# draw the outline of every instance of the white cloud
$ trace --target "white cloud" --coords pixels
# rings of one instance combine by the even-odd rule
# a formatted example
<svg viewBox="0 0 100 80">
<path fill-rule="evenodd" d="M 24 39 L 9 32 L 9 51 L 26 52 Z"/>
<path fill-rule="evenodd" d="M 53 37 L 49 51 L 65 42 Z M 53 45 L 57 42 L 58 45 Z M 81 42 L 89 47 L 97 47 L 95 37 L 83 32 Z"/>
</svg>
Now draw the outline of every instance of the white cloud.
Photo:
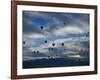
<svg viewBox="0 0 100 80">
<path fill-rule="evenodd" d="M 34 39 L 32 40 L 40 38 L 45 38 L 47 37 L 42 34 L 36 33 L 30 33 L 32 34 L 27 34 L 23 35 L 24 39 L 29 38 L 30 39 Z"/>
<path fill-rule="evenodd" d="M 26 14 L 32 17 L 41 15 L 41 13 L 34 11 L 24 11 L 24 14 Z"/>
<path fill-rule="evenodd" d="M 69 34 L 77 34 L 85 32 L 85 30 L 84 29 L 80 27 L 80 28 L 77 26 L 64 26 L 66 27 L 61 27 L 55 30 L 54 29 L 52 33 L 57 36 Z"/>
</svg>

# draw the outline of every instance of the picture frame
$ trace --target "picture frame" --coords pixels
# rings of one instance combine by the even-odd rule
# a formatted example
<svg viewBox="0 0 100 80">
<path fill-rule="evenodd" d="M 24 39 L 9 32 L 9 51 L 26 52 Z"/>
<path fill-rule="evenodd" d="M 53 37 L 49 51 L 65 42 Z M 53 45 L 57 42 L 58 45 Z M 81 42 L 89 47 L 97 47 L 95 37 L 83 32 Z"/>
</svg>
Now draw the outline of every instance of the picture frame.
<svg viewBox="0 0 100 80">
<path fill-rule="evenodd" d="M 73 4 L 57 3 L 41 2 L 23 1 L 19 1 L 13 0 L 15 1 L 11 1 L 11 78 L 14 79 L 18 79 L 35 78 L 52 77 L 64 76 L 68 76 L 83 75 L 97 74 L 97 6 L 95 5 L 91 5 L 77 4 Z M 25 14 L 29 13 L 30 10 L 30 14 L 28 14 L 29 17 L 31 13 L 35 15 L 35 16 L 39 15 L 38 16 L 42 14 L 47 16 L 52 14 L 53 16 L 56 11 L 57 17 L 54 16 L 54 18 L 60 18 L 57 15 L 62 15 L 64 12 L 64 15 L 67 14 L 66 17 L 69 14 L 74 20 L 73 16 L 75 13 L 77 19 L 78 15 L 82 15 L 81 16 L 79 19 L 85 20 L 85 21 L 87 20 L 86 24 L 90 24 L 87 26 L 90 28 L 86 29 L 82 28 L 81 32 L 80 33 L 86 30 L 89 31 L 89 35 L 91 35 L 87 37 L 90 37 L 89 40 L 90 41 L 89 46 L 91 46 L 87 49 L 91 50 L 89 52 L 89 56 L 88 60 L 89 64 L 85 66 L 80 67 L 74 66 L 69 66 L 53 67 L 55 66 L 49 67 L 50 66 L 45 67 L 45 66 L 42 65 L 39 67 L 38 68 L 33 66 L 35 68 L 31 69 L 23 69 L 23 54 L 24 50 L 23 48 L 23 44 L 27 42 L 23 42 L 24 28 L 23 24 L 27 22 L 24 22 L 23 18 Z M 79 31 L 79 27 L 74 31 L 73 31 L 73 27 L 72 27 L 68 29 L 67 32 L 71 32 L 71 31 L 75 32 L 77 32 Z M 78 58 L 79 61 L 80 56 L 78 55 L 79 56 L 74 55 L 75 59 Z M 37 21 L 39 25 L 39 19 L 41 23 L 40 17 L 35 23 L 36 25 Z M 88 18 L 87 16 L 83 14 L 88 14 L 89 16 Z M 29 59 L 32 59 L 30 58 L 26 58 L 25 56 L 25 60 Z M 64 23 L 64 25 L 68 24 L 69 26 L 69 23 Z M 85 17 L 87 18 L 83 18 L 83 16 L 84 16 Z M 26 28 L 25 31 L 27 32 Z M 60 20 L 62 18 L 61 16 Z M 64 19 L 63 17 L 62 21 Z M 31 20 L 35 21 L 33 19 Z M 51 30 L 50 28 L 49 32 Z M 32 35 L 35 36 L 35 35 L 36 34 Z M 44 67 L 42 68 L 41 68 L 42 66 Z M 44 23 L 46 24 L 45 21 Z M 80 26 L 82 25 L 81 23 Z M 63 29 L 62 32 L 64 31 Z M 36 17 L 32 17 L 34 18 Z M 26 23 L 25 25 L 27 25 Z M 55 32 L 57 32 L 56 30 Z M 62 34 L 61 32 L 60 34 Z M 66 33 L 68 34 L 70 33 Z M 69 54 L 68 56 L 70 56 Z M 33 59 L 33 57 L 31 58 Z M 49 13 L 46 13 L 47 12 Z M 34 33 L 34 30 L 33 31 Z M 59 54 L 59 51 L 58 52 Z"/>
</svg>

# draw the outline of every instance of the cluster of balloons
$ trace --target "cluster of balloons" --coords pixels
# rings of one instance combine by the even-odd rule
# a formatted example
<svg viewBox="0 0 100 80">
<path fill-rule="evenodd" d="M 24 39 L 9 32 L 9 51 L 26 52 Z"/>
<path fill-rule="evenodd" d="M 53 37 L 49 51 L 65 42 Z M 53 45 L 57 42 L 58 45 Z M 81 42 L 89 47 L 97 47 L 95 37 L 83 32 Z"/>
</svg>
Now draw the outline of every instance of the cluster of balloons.
<svg viewBox="0 0 100 80">
<path fill-rule="evenodd" d="M 53 50 L 53 47 L 56 45 L 55 43 L 52 43 L 52 47 L 53 46 L 52 48 L 48 48 L 48 50 Z M 43 30 L 44 30 L 44 26 L 40 26 L 40 29 Z M 39 51 L 33 51 L 33 53 L 39 53 Z M 47 39 L 46 41 L 45 39 L 44 43 L 48 43 Z M 26 44 L 25 40 L 24 42 L 23 40 L 23 44 Z M 62 46 L 64 46 L 64 43 L 61 43 Z M 64 24 L 65 25 L 66 25 L 65 21 Z M 48 57 L 50 57 L 49 55 Z M 65 50 L 65 49 L 64 48 L 64 50 Z M 57 56 L 57 55 L 56 54 L 56 56 Z"/>
</svg>

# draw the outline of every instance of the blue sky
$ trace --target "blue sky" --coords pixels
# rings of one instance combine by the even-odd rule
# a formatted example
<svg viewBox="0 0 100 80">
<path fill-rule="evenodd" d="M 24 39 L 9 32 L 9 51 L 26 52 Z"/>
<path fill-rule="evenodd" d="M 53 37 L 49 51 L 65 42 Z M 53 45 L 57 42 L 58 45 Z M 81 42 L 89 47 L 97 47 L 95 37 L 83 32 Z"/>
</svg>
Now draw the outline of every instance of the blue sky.
<svg viewBox="0 0 100 80">
<path fill-rule="evenodd" d="M 45 12 L 29 11 L 23 11 L 23 41 L 25 41 L 25 44 L 23 44 L 23 54 L 24 56 L 30 58 L 28 59 L 32 59 L 37 56 L 37 58 L 41 56 L 41 57 L 51 55 L 53 56 L 58 55 L 58 57 L 65 57 L 66 55 L 66 58 L 72 56 L 76 56 L 77 59 L 77 54 L 75 54 L 81 50 L 81 49 L 88 52 L 89 51 L 89 47 L 86 47 L 87 44 L 89 44 L 89 18 L 89 14 L 71 13 L 49 12 Z M 52 47 L 54 48 L 54 51 L 48 51 L 48 48 L 50 48 Z M 32 53 L 35 51 L 39 51 L 41 53 L 36 54 Z M 62 43 L 66 44 L 62 47 L 61 43 Z M 52 44 L 53 43 L 55 43 L 55 46 L 53 47 Z M 42 29 L 41 30 L 41 25 L 44 28 Z M 84 44 L 83 42 L 88 42 L 88 43 Z M 63 49 L 66 49 L 66 51 L 63 51 Z M 86 58 L 87 56 L 87 52 L 85 56 Z M 43 42 L 46 41 L 47 41 L 47 43 Z M 75 51 L 76 49 L 76 53 Z"/>
</svg>

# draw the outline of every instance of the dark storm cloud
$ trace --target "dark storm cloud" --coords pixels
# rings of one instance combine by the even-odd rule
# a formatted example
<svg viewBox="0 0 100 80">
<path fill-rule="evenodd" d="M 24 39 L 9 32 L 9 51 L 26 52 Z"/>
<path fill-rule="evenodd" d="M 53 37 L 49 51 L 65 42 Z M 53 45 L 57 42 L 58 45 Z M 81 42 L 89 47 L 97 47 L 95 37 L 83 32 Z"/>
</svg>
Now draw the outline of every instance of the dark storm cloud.
<svg viewBox="0 0 100 80">
<path fill-rule="evenodd" d="M 84 28 L 82 27 L 87 28 L 83 26 L 88 26 L 86 25 L 90 26 L 88 25 L 89 23 L 89 15 L 87 14 L 70 13 L 57 13 L 51 12 L 53 13 L 48 12 L 50 13 L 46 12 L 39 12 L 27 11 L 23 11 L 23 27 L 24 25 L 23 30 L 23 32 L 26 33 L 34 33 L 32 32 L 37 33 L 42 33 L 42 34 L 46 32 L 44 31 L 45 32 L 41 31 L 40 26 L 42 26 L 47 30 L 45 31 L 51 32 L 55 30 L 56 29 L 60 28 L 60 27 L 62 28 L 66 26 L 70 26 L 69 25 L 74 27 L 75 26 L 79 27 L 80 29 L 81 27 Z M 65 26 L 64 24 L 65 22 Z"/>
<path fill-rule="evenodd" d="M 24 41 L 27 43 L 23 45 L 23 51 L 27 58 L 27 55 L 34 56 L 32 57 L 41 55 L 46 56 L 50 55 L 51 53 L 56 55 L 57 53 L 59 56 L 60 57 L 64 57 L 67 53 L 69 56 L 71 52 L 72 53 L 71 55 L 75 52 L 74 49 L 78 49 L 86 47 L 87 46 L 82 46 L 83 43 L 78 44 L 80 45 L 75 45 L 76 42 L 80 41 L 89 41 L 89 14 L 70 13 L 64 13 L 48 12 L 43 12 L 27 11 L 23 11 L 23 41 Z M 56 44 L 59 44 L 63 42 L 66 43 L 65 45 L 68 50 L 67 51 L 62 51 L 62 46 L 56 45 L 56 47 L 53 53 L 51 52 L 53 51 L 48 51 L 48 47 L 49 49 L 55 41 Z M 36 55 L 32 54 L 34 53 L 32 52 L 36 50 L 40 50 L 38 51 L 42 52 Z M 45 45 L 44 41 L 47 40 L 47 42 Z M 41 26 L 43 26 L 43 29 L 41 29 Z M 72 43 L 73 41 L 73 45 Z M 69 41 L 71 42 L 68 42 Z"/>
</svg>

